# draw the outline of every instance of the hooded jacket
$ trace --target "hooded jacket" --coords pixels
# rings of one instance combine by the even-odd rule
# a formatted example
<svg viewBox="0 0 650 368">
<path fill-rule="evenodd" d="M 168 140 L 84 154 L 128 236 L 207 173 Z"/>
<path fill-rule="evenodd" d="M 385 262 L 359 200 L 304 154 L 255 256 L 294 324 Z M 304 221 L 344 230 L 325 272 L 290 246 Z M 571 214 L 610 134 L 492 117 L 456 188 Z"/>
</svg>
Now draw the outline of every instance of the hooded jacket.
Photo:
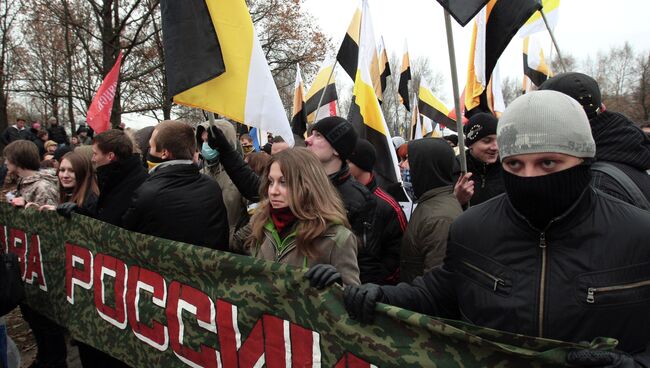
<svg viewBox="0 0 650 368">
<path fill-rule="evenodd" d="M 198 167 L 189 161 L 176 160 L 166 162 L 153 169 L 150 175 L 134 193 L 131 205 L 123 217 L 124 228 L 146 234 L 219 250 L 228 250 L 229 234 L 228 218 L 221 194 L 221 190 L 216 182 L 207 176 L 200 173 Z"/>
<path fill-rule="evenodd" d="M 97 176 L 100 193 L 97 204 L 97 210 L 93 217 L 99 220 L 114 225 L 122 227 L 122 217 L 130 205 L 134 191 L 147 179 L 148 175 L 142 164 L 139 155 L 134 155 L 126 159 L 115 161 L 97 168 Z"/>
<path fill-rule="evenodd" d="M 543 230 L 535 229 L 514 208 L 506 195 L 498 196 L 481 205 L 470 208 L 455 221 L 450 230 L 447 253 L 444 264 L 414 281 L 412 285 L 383 286 L 381 301 L 425 314 L 460 320 L 480 326 L 514 333 L 574 342 L 587 341 L 604 336 L 619 339 L 618 348 L 632 354 L 644 351 L 650 340 L 650 247 L 646 246 L 650 235 L 650 214 L 601 192 L 588 187 L 570 208 Z"/>
<path fill-rule="evenodd" d="M 45 205 L 57 205 L 59 200 L 58 179 L 54 174 L 47 170 L 43 170 L 37 172 L 33 175 L 19 179 L 17 187 L 17 197 L 23 197 L 26 203 L 35 203 L 40 206 Z"/>
<path fill-rule="evenodd" d="M 624 172 L 639 188 L 646 198 L 650 201 L 650 176 L 646 172 L 650 167 L 650 138 L 638 128 L 626 117 L 619 113 L 606 111 L 599 114 L 590 121 L 592 132 L 596 145 L 596 160 L 610 163 Z M 592 185 L 600 190 L 633 205 L 637 205 L 620 184 L 608 175 L 598 171 L 592 170 Z"/>
<path fill-rule="evenodd" d="M 417 200 L 417 205 L 411 217 L 402 241 L 400 271 L 402 281 L 410 281 L 442 263 L 445 253 L 449 228 L 451 224 L 462 212 L 462 208 L 453 194 L 453 170 L 455 158 L 453 151 L 446 141 L 438 138 L 425 138 L 410 142 L 408 148 L 408 158 L 412 179 L 413 187 Z"/>
</svg>

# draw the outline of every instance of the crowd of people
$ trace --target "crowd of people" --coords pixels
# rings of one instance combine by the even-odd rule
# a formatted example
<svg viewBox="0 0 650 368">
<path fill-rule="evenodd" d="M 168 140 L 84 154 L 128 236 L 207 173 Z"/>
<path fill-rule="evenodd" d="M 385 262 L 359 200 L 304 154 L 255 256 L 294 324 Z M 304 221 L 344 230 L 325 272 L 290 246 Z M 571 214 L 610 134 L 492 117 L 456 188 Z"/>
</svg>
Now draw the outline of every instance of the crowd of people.
<svg viewBox="0 0 650 368">
<path fill-rule="evenodd" d="M 403 186 L 416 208 L 406 214 L 392 195 L 396 187 L 374 172 L 378 152 L 344 117 L 327 117 L 312 125 L 306 137 L 296 137 L 296 147 L 291 147 L 280 137 L 273 137 L 257 152 L 248 133 L 238 136 L 234 127 L 227 119 L 201 123 L 195 129 L 182 121 L 165 121 L 132 134 L 116 128 L 94 135 L 85 127 L 69 138 L 63 128 L 52 119 L 46 131 L 35 121 L 28 129 L 21 118 L 2 134 L 6 173 L 3 190 L 11 205 L 43 211 L 54 210 L 66 218 L 78 213 L 132 231 L 303 268 L 311 285 L 320 289 L 338 282 L 345 287 L 344 302 L 351 318 L 371 324 L 378 301 L 434 316 L 456 319 L 499 330 L 573 342 L 589 341 L 602 336 L 619 340 L 617 351 L 575 350 L 568 355 L 568 363 L 580 366 L 650 367 L 650 248 L 646 247 L 650 234 L 650 136 L 621 114 L 605 109 L 595 80 L 581 73 L 564 73 L 550 79 L 537 90 L 515 99 L 499 119 L 489 113 L 472 114 L 464 128 L 466 152 L 457 152 L 453 138 L 393 139 L 402 174 Z M 23 303 L 20 308 L 36 339 L 38 351 L 33 367 L 66 367 L 65 330 Z M 99 349 L 77 342 L 83 367 L 118 367 L 127 365 Z M 468 172 L 461 172 L 459 162 L 464 156 Z"/>
</svg>

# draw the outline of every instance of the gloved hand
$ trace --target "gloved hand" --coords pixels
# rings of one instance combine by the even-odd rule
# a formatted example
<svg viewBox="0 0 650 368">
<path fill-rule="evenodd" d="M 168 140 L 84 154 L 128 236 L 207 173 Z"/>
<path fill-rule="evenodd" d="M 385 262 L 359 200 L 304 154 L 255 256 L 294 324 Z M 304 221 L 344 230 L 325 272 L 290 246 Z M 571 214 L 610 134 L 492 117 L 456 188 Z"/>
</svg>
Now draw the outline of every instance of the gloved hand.
<svg viewBox="0 0 650 368">
<path fill-rule="evenodd" d="M 344 303 L 350 317 L 364 323 L 371 323 L 374 319 L 375 309 L 378 301 L 382 300 L 383 296 L 383 293 L 379 285 L 370 283 L 357 286 L 348 286 L 344 292 Z"/>
<path fill-rule="evenodd" d="M 78 206 L 76 203 L 72 202 L 66 202 L 57 206 L 56 210 L 58 214 L 62 216 L 67 218 L 71 218 L 71 214 L 78 211 Z"/>
<path fill-rule="evenodd" d="M 622 352 L 597 350 L 581 349 L 569 351 L 566 359 L 567 363 L 573 365 L 584 367 L 618 368 L 633 368 L 642 367 L 641 365 L 636 363 L 632 357 Z"/>
<path fill-rule="evenodd" d="M 331 285 L 336 282 L 342 284 L 342 279 L 341 275 L 333 265 L 327 264 L 316 264 L 309 269 L 305 276 L 310 281 L 310 285 L 318 289 L 322 289 L 326 287 Z"/>
<path fill-rule="evenodd" d="M 208 141 L 208 145 L 213 149 L 215 149 L 221 152 L 228 152 L 234 149 L 228 141 L 226 137 L 220 129 L 216 126 L 212 126 L 209 128 Z"/>
</svg>

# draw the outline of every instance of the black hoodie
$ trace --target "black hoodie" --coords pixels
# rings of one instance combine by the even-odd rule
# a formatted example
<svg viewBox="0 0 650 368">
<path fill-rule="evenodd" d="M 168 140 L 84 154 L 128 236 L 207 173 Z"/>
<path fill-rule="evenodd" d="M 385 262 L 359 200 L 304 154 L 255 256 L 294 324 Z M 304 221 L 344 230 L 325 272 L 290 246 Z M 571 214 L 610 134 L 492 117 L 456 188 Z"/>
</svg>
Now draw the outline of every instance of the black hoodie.
<svg viewBox="0 0 650 368">
<path fill-rule="evenodd" d="M 650 202 L 650 175 L 645 171 L 650 169 L 650 138 L 638 128 L 626 117 L 619 113 L 606 111 L 599 114 L 590 121 L 592 132 L 596 145 L 596 160 L 610 163 L 624 172 L 639 188 Z M 594 187 L 633 205 L 636 205 L 617 181 L 605 174 L 593 170 L 592 175 L 592 183 Z"/>
<path fill-rule="evenodd" d="M 453 171 L 455 158 L 452 149 L 445 140 L 437 138 L 425 138 L 412 141 L 408 143 L 408 159 L 411 175 L 411 180 L 416 198 L 420 197 L 426 192 L 432 189 L 447 186 L 454 186 Z"/>
</svg>

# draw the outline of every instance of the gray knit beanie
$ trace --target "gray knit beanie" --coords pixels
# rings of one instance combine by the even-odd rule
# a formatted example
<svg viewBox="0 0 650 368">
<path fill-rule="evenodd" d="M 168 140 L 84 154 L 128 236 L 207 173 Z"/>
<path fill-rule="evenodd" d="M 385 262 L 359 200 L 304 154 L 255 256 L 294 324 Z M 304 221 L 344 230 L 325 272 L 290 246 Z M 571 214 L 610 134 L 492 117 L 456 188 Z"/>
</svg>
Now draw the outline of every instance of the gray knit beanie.
<svg viewBox="0 0 650 368">
<path fill-rule="evenodd" d="M 561 153 L 580 158 L 593 158 L 596 150 L 589 123 L 585 112 L 581 105 L 571 97 L 556 91 L 547 90 L 545 91 L 533 91 L 515 99 L 507 108 L 499 120 L 497 131 L 497 140 L 501 159 L 514 155 L 536 153 Z"/>
</svg>

